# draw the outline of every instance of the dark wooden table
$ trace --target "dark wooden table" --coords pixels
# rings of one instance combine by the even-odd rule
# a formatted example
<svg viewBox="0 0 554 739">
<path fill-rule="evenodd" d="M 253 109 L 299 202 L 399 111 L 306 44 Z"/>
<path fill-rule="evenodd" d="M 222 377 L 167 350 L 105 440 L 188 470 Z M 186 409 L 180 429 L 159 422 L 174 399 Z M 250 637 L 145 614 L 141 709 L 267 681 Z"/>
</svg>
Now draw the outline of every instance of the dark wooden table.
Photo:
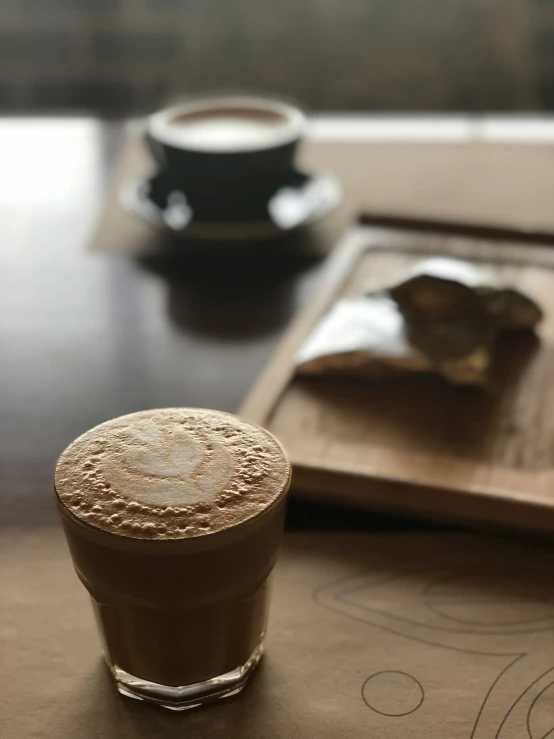
<svg viewBox="0 0 554 739">
<path fill-rule="evenodd" d="M 88 248 L 121 138 L 121 127 L 85 119 L 4 120 L 0 125 L 0 517 L 2 524 L 55 524 L 56 514 L 51 497 L 51 475 L 57 456 L 74 437 L 108 418 L 146 408 L 169 406 L 202 406 L 233 412 L 270 356 L 282 331 L 300 303 L 308 298 L 322 263 L 312 252 L 269 257 L 248 267 L 225 260 L 214 270 L 201 260 L 160 262 L 91 252 Z M 424 527 L 421 523 L 330 508 L 295 501 L 290 507 L 288 525 L 292 528 L 386 528 Z"/>
<path fill-rule="evenodd" d="M 234 411 L 272 352 L 281 333 L 318 270 L 320 260 L 310 257 L 271 258 L 250 271 L 226 262 L 217 271 L 202 262 L 156 261 L 92 253 L 88 247 L 121 137 L 121 127 L 83 119 L 15 120 L 0 122 L 0 259 L 0 519 L 3 524 L 54 524 L 57 519 L 51 496 L 52 468 L 59 453 L 74 437 L 107 418 L 147 408 L 169 406 L 199 406 Z M 328 525 L 328 518 L 319 507 L 297 503 L 291 526 Z M 351 523 L 351 514 L 345 513 L 344 525 Z"/>
</svg>

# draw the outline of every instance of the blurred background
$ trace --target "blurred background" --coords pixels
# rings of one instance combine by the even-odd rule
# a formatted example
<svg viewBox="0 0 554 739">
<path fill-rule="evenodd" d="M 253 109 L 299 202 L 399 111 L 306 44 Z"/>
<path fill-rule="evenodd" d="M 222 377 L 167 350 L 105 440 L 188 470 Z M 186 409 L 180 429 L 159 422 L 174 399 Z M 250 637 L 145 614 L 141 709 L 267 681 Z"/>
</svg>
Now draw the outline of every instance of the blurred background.
<svg viewBox="0 0 554 739">
<path fill-rule="evenodd" d="M 0 104 L 5 111 L 30 112 L 90 111 L 110 116 L 145 112 L 176 95 L 235 87 L 294 97 L 315 110 L 438 111 L 508 111 L 551 110 L 554 106 L 554 0 L 0 0 Z"/>
</svg>

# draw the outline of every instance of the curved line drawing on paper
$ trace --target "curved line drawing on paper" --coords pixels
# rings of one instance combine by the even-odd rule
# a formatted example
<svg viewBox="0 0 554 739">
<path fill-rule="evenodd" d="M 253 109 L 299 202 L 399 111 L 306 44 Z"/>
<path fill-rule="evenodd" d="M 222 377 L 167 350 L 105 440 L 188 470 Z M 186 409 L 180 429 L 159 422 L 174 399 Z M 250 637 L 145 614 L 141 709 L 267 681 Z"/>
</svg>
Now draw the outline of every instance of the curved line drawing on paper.
<svg viewBox="0 0 554 739">
<path fill-rule="evenodd" d="M 518 655 L 516 658 L 503 668 L 489 688 L 480 707 L 472 729 L 471 739 L 474 739 L 479 725 L 490 697 L 498 683 L 499 683 L 505 673 L 517 662 L 525 655 Z"/>
<path fill-rule="evenodd" d="M 471 576 L 474 586 L 476 581 L 482 590 L 484 585 L 502 583 L 511 589 L 515 581 L 519 586 L 524 579 L 526 591 L 519 596 L 508 595 L 492 599 L 483 592 L 470 596 L 460 596 L 455 591 L 457 585 L 463 584 L 463 580 L 457 575 L 436 580 L 424 591 L 425 605 L 439 617 L 471 627 L 495 628 L 502 629 L 526 627 L 535 624 L 539 626 L 542 622 L 546 631 L 554 626 L 549 622 L 554 621 L 554 603 L 551 598 L 545 597 L 545 579 L 538 578 L 524 569 L 520 569 L 518 578 L 513 577 L 516 573 L 512 570 L 509 577 L 502 577 L 501 573 L 497 573 L 495 579 L 478 571 L 468 571 L 464 573 L 466 580 Z M 482 618 L 486 613 L 486 620 L 481 620 L 474 614 L 469 618 L 456 613 L 456 605 L 469 606 Z M 506 607 L 519 608 L 521 614 L 516 618 L 506 618 L 505 613 Z M 496 612 L 497 622 L 491 619 L 490 608 L 493 604 L 498 607 Z M 540 617 L 536 615 L 536 607 L 540 604 L 543 612 Z M 533 613 L 525 613 L 525 606 L 532 607 Z"/>
<path fill-rule="evenodd" d="M 535 734 L 532 730 L 531 725 L 533 712 L 537 704 L 548 690 L 554 686 L 554 681 L 551 681 L 536 695 L 531 704 L 527 713 L 527 730 L 530 739 L 545 739 L 553 734 L 554 734 L 554 727 L 547 730 L 546 733 Z"/>
<path fill-rule="evenodd" d="M 382 671 L 375 673 L 366 679 L 362 686 L 362 697 L 368 708 L 381 715 L 391 717 L 403 717 L 411 714 L 418 710 L 424 701 L 425 695 L 423 687 L 417 679 L 407 673 L 396 670 Z"/>
<path fill-rule="evenodd" d="M 518 736 L 536 739 L 554 738 L 554 728 L 550 726 L 535 736 L 531 733 L 532 720 L 536 723 L 546 712 L 541 706 L 541 697 L 553 682 L 554 650 L 548 649 L 540 634 L 554 630 L 554 585 L 546 564 L 530 567 L 520 566 L 521 551 L 500 545 L 497 552 L 486 551 L 487 561 L 481 551 L 434 551 L 415 564 L 399 563 L 392 569 L 354 574 L 316 590 L 313 595 L 318 604 L 344 616 L 396 635 L 406 637 L 428 645 L 475 655 L 506 657 L 506 663 L 492 683 L 482 701 L 471 730 L 470 739 L 501 739 L 506 727 L 517 726 Z M 398 583 L 407 584 L 409 597 L 398 598 Z"/>
</svg>

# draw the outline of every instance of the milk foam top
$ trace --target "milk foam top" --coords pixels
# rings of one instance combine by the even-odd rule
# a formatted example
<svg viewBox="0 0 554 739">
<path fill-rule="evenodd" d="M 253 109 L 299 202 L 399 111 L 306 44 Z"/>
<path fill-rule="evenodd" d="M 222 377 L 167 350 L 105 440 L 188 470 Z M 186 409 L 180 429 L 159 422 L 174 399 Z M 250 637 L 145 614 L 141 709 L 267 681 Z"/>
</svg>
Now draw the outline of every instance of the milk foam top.
<svg viewBox="0 0 554 739">
<path fill-rule="evenodd" d="M 259 514 L 283 495 L 290 481 L 290 465 L 281 447 L 271 434 L 232 415 L 203 409 L 172 408 L 139 412 L 111 420 L 92 429 L 74 441 L 61 455 L 56 466 L 54 485 L 59 502 L 76 518 L 93 527 L 125 537 L 144 539 L 181 539 L 215 533 L 239 524 Z"/>
<path fill-rule="evenodd" d="M 305 117 L 301 111 L 283 102 L 252 97 L 221 97 L 192 101 L 163 110 L 149 117 L 148 129 L 154 138 L 167 144 L 197 151 L 219 153 L 256 151 L 286 144 L 298 138 L 305 128 Z"/>
</svg>

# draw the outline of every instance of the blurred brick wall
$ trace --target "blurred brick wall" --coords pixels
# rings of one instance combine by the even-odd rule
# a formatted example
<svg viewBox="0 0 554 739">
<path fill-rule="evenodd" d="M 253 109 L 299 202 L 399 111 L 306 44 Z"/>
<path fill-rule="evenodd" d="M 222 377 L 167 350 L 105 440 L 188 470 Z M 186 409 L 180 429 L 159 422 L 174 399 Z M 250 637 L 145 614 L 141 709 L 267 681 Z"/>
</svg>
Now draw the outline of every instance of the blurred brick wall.
<svg viewBox="0 0 554 739">
<path fill-rule="evenodd" d="M 229 88 L 258 90 L 291 96 L 316 109 L 341 109 L 479 111 L 554 109 L 554 0 L 0 0 L 0 105 L 3 110 L 90 110 L 116 114 L 147 110 L 179 94 Z"/>
</svg>

